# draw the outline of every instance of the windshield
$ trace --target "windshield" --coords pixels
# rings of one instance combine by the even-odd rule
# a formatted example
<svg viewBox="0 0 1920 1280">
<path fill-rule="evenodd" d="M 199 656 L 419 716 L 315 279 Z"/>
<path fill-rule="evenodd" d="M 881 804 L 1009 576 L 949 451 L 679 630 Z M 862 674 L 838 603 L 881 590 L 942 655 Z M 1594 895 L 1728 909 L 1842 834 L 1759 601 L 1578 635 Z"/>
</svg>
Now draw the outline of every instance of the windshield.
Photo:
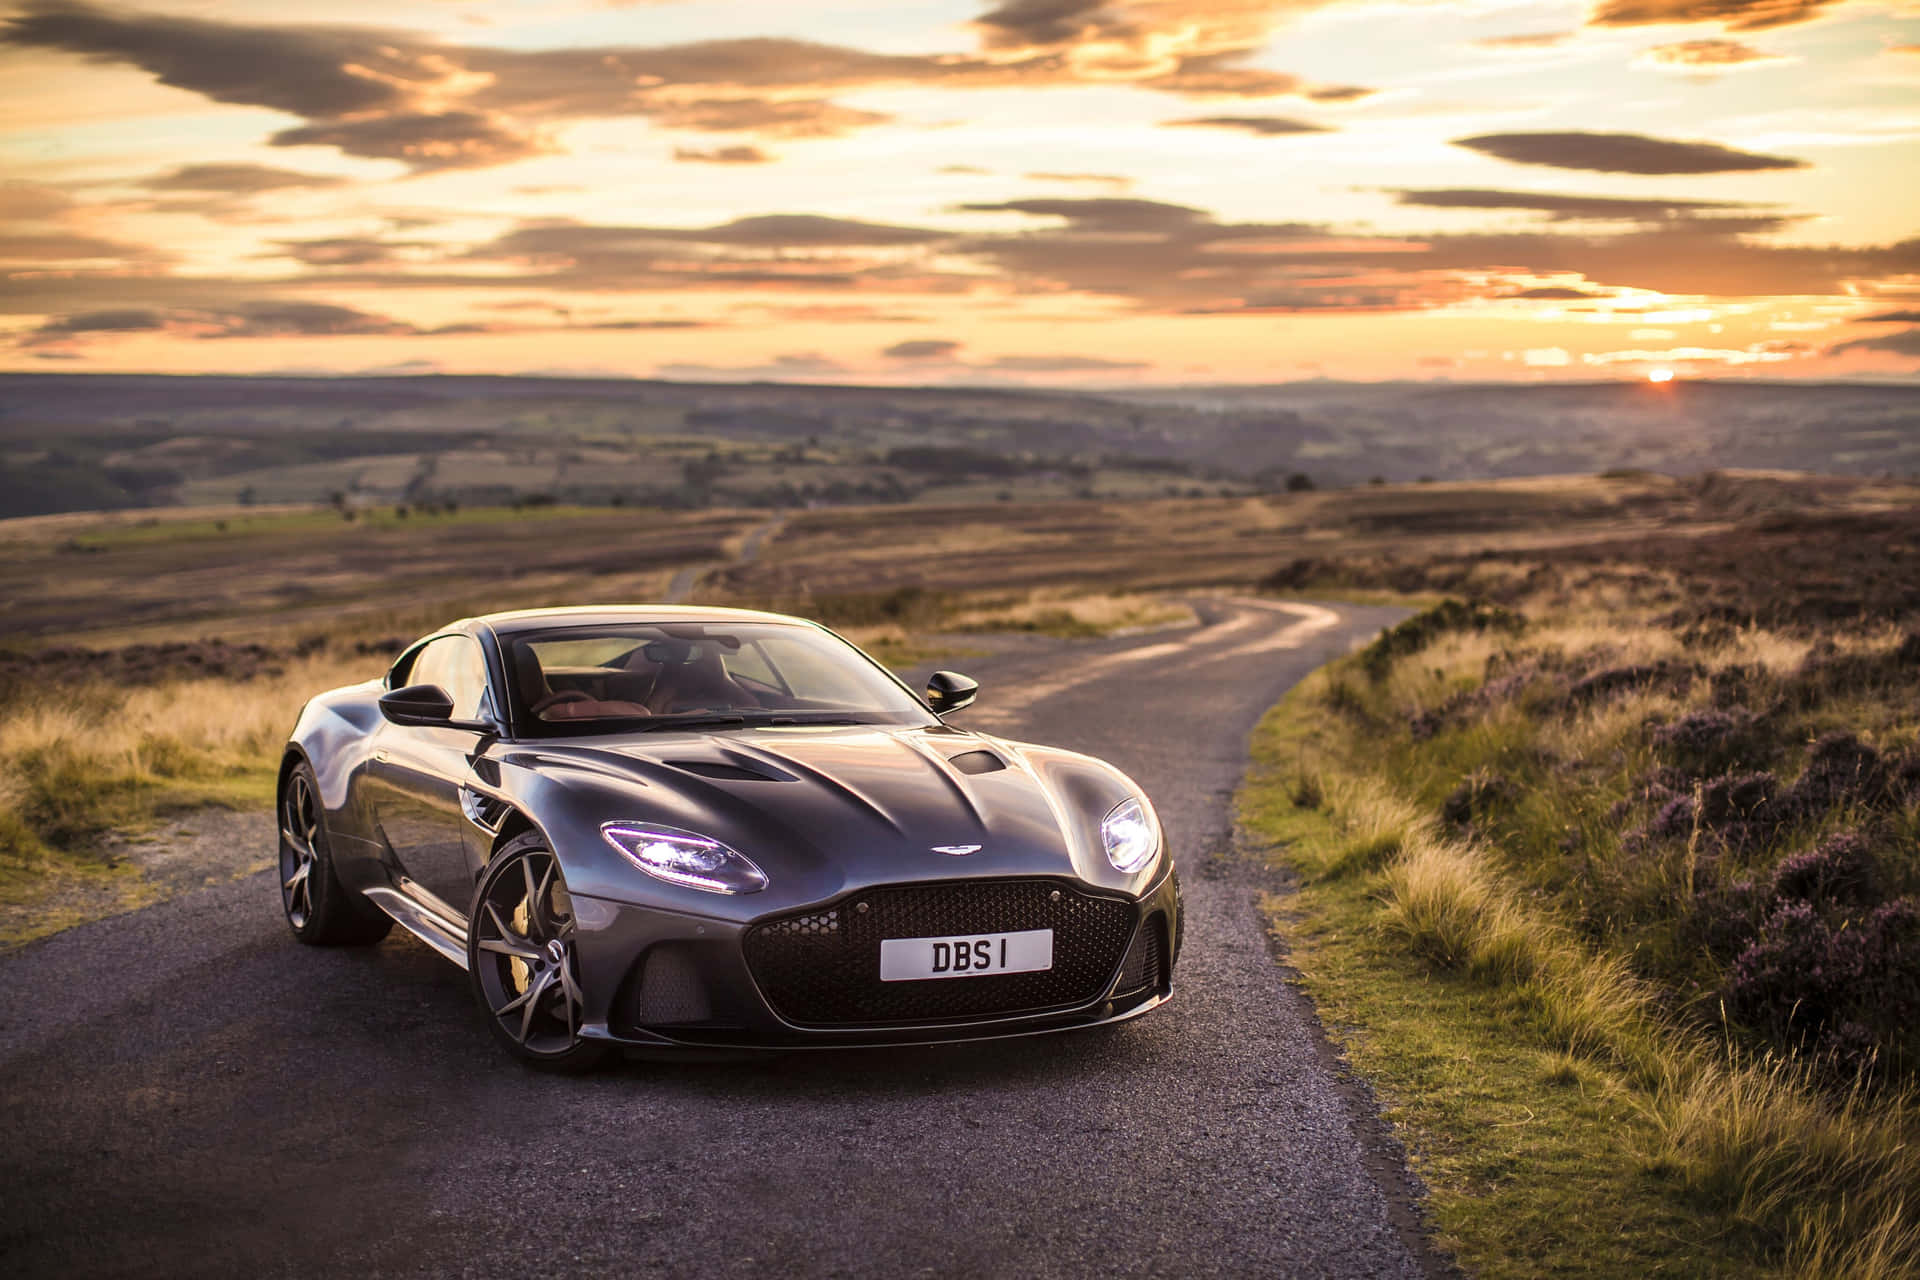
<svg viewBox="0 0 1920 1280">
<path fill-rule="evenodd" d="M 699 725 L 809 723 L 932 724 L 930 713 L 859 651 L 830 634 L 808 626 L 773 623 L 627 623 L 526 632 L 503 637 L 517 721 L 540 737 Z"/>
</svg>

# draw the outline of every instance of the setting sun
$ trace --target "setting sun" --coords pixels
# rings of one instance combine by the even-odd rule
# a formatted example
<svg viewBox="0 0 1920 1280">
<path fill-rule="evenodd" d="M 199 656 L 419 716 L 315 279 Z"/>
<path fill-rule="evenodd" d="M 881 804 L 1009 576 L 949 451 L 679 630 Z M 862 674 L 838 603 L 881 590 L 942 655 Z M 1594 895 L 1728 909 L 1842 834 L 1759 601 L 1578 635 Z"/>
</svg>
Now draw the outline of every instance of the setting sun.
<svg viewBox="0 0 1920 1280">
<path fill-rule="evenodd" d="M 1670 383 L 1674 378 L 1674 370 L 1667 368 L 1650 369 L 1647 375 L 1648 381 L 1657 384 Z"/>
</svg>

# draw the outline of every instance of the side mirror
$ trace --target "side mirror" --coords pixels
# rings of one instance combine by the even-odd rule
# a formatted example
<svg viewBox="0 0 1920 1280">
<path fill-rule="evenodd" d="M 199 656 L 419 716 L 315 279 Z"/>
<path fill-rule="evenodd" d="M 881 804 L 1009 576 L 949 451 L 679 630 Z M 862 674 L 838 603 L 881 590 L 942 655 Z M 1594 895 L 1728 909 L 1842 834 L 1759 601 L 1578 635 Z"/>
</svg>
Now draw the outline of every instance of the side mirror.
<svg viewBox="0 0 1920 1280">
<path fill-rule="evenodd" d="M 975 702 L 980 687 L 978 682 L 962 674 L 944 670 L 933 673 L 929 678 L 926 691 L 927 702 L 934 712 L 942 715 L 960 710 Z"/>
<path fill-rule="evenodd" d="M 395 724 L 417 726 L 446 726 L 451 723 L 453 708 L 452 698 L 444 689 L 432 684 L 415 684 L 388 692 L 379 699 L 379 707 L 384 717 Z"/>
</svg>

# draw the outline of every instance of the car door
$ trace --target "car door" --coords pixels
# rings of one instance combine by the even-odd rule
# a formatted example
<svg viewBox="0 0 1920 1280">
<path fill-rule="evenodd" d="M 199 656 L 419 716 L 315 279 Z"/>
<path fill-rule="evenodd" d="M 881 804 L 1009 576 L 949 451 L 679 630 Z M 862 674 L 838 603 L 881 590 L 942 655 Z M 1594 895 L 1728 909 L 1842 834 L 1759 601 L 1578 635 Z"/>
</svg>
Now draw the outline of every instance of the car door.
<svg viewBox="0 0 1920 1280">
<path fill-rule="evenodd" d="M 490 736 L 468 727 L 399 725 L 386 721 L 377 732 L 368 769 L 374 820 L 404 874 L 403 888 L 464 920 L 478 867 L 464 843 L 459 789 L 472 775 L 474 761 Z M 431 640 L 400 677 L 405 684 L 435 684 L 452 696 L 454 721 L 486 721 L 492 718 L 483 653 L 473 637 L 456 633 Z"/>
</svg>

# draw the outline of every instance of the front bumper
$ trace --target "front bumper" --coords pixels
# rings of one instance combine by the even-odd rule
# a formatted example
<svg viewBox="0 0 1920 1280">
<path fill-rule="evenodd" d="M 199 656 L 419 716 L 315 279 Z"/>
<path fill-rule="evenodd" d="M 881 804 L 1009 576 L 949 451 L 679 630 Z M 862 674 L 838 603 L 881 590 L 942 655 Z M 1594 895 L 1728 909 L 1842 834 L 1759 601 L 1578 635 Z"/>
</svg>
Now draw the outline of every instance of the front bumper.
<svg viewBox="0 0 1920 1280">
<path fill-rule="evenodd" d="M 954 1016 L 917 1016 L 896 998 L 869 1004 L 885 1016 L 867 1017 L 842 1009 L 826 1022 L 802 1021 L 764 946 L 751 949 L 748 936 L 769 921 L 792 922 L 795 912 L 782 911 L 742 923 L 581 896 L 574 897 L 575 947 L 585 999 L 583 1035 L 648 1049 L 806 1048 L 883 1046 L 995 1039 L 1100 1025 L 1136 1017 L 1167 1001 L 1182 934 L 1178 880 L 1171 868 L 1139 899 L 1111 894 L 1059 877 L 1011 878 L 1003 882 L 959 881 L 877 887 L 806 909 L 822 920 L 859 899 L 894 890 L 972 892 L 987 887 L 1049 889 L 1126 908 L 1129 924 L 1113 965 L 1095 959 L 1088 983 L 1076 992 L 1025 998 L 1009 994 L 1018 1009 L 981 1009 Z M 998 932 L 984 916 L 970 928 L 963 917 L 929 936 Z M 1008 982 L 991 977 L 938 980 L 927 985 L 951 994 L 955 984 Z M 896 984 L 884 994 L 894 997 L 915 984 Z M 877 942 L 870 979 L 877 984 Z M 929 1002 L 949 1010 L 952 1000 Z M 1034 999 L 1053 1002 L 1034 1009 Z"/>
</svg>

